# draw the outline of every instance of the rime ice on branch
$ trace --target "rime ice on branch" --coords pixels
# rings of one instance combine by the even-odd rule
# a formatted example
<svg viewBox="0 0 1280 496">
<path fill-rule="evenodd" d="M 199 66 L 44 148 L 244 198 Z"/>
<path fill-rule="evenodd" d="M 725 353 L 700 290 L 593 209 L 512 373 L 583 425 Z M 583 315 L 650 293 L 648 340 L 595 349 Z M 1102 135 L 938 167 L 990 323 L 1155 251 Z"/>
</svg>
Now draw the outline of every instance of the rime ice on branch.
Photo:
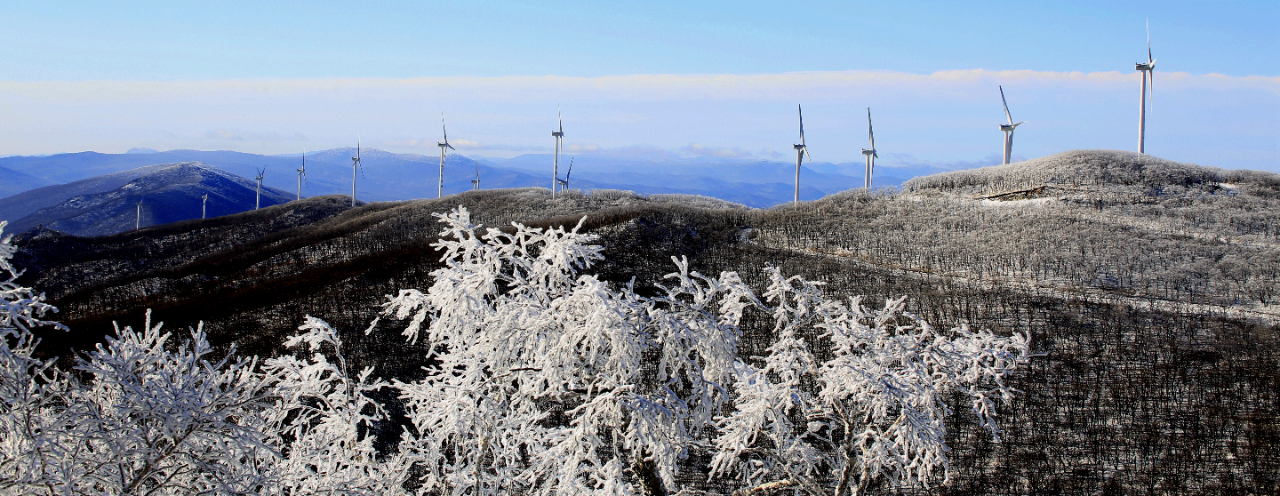
<svg viewBox="0 0 1280 496">
<path fill-rule="evenodd" d="M 856 298 L 847 304 L 825 298 L 813 283 L 769 269 L 773 282 L 766 296 L 778 307 L 765 308 L 734 272 L 712 278 L 690 271 L 686 260 L 674 259 L 677 270 L 654 298 L 638 296 L 633 284 L 617 290 L 580 271 L 602 257 L 593 236 L 562 229 L 538 230 L 515 224 L 514 234 L 472 226 L 465 208 L 440 217 L 446 227 L 438 244 L 446 266 L 432 274 L 436 283 L 425 293 L 406 289 L 386 304 L 384 314 L 410 321 L 404 332 L 409 341 L 426 340 L 436 365 L 422 383 L 395 383 L 404 393 L 416 435 L 404 444 L 408 456 L 429 472 L 427 487 L 444 493 L 491 494 L 522 492 L 549 494 L 598 492 L 659 494 L 674 486 L 681 460 L 695 447 L 715 446 L 712 476 L 738 474 L 746 484 L 800 485 L 816 492 L 834 470 L 840 475 L 838 492 L 880 477 L 928 483 L 935 471 L 946 466 L 942 419 L 949 412 L 941 396 L 952 388 L 967 392 L 982 423 L 995 433 L 993 399 L 1008 400 L 1013 392 L 1001 379 L 1028 351 L 1025 337 L 1004 338 L 959 327 L 944 335 L 901 309 L 902 300 L 891 301 L 883 311 L 868 312 Z M 761 369 L 738 358 L 739 321 L 750 306 L 772 311 L 779 339 Z M 802 336 L 821 333 L 837 347 L 832 361 L 816 364 Z"/>
</svg>

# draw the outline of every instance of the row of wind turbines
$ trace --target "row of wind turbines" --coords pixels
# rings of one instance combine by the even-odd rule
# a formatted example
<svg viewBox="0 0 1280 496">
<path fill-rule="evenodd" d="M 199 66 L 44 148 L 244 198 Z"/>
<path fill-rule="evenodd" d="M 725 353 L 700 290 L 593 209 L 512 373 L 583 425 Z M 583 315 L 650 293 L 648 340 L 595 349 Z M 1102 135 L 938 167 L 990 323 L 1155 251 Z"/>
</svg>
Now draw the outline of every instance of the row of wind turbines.
<svg viewBox="0 0 1280 496">
<path fill-rule="evenodd" d="M 1148 24 L 1147 35 L 1148 58 L 1146 62 L 1135 62 L 1135 70 L 1142 73 L 1138 135 L 1138 153 L 1145 153 L 1145 127 L 1149 92 L 1153 91 L 1155 59 L 1152 55 L 1150 43 L 1150 31 Z M 572 160 L 563 180 L 558 174 L 559 157 L 563 148 L 564 132 L 562 114 L 557 110 L 558 126 L 551 134 L 554 140 L 551 192 L 553 198 L 569 187 L 569 177 L 572 171 Z M 1004 135 L 1002 164 L 1009 164 L 1011 159 L 1014 130 L 1028 121 L 1013 121 L 1002 85 L 998 85 L 1006 120 L 998 126 Z M 800 171 L 804 158 L 813 161 L 805 142 L 802 107 L 798 104 L 799 132 L 799 143 L 792 146 L 797 153 L 793 202 L 799 202 Z M 875 160 L 878 156 L 874 141 L 871 110 L 868 106 L 867 112 L 869 148 L 861 149 L 866 161 L 864 188 L 870 190 L 872 186 Z M 442 111 L 442 140 L 437 143 L 440 153 L 437 199 L 443 196 L 444 167 L 448 150 L 457 150 L 448 141 L 445 119 Z M 363 176 L 361 157 L 361 143 L 358 139 L 356 156 L 352 157 L 352 184 L 351 205 L 356 206 L 357 176 Z M 305 149 L 302 156 L 302 166 L 296 170 L 298 177 L 297 199 L 301 200 L 301 190 L 306 177 Z M 260 208 L 261 188 L 265 170 L 260 168 L 257 177 L 257 197 L 254 210 Z M 479 162 L 476 163 L 475 178 L 471 180 L 473 190 L 480 190 Z M 202 218 L 204 218 L 208 194 L 202 196 Z M 140 225 L 141 201 L 138 205 L 138 222 Z"/>
</svg>

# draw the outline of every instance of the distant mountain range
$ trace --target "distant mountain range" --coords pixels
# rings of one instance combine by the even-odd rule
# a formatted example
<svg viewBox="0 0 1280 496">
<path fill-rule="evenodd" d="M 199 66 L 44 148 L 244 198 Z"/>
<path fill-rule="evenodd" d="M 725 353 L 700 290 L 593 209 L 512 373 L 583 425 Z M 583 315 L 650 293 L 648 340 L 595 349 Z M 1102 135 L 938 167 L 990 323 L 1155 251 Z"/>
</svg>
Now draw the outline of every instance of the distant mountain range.
<svg viewBox="0 0 1280 496">
<path fill-rule="evenodd" d="M 0 200 L 0 219 L 13 219 L 5 232 L 22 232 L 38 226 L 80 236 L 97 236 L 113 234 L 134 229 L 138 225 L 144 227 L 201 218 L 202 196 L 208 193 L 207 216 L 214 217 L 251 210 L 255 207 L 256 182 L 197 162 L 186 162 L 177 164 L 152 165 L 57 185 L 42 187 Z M 292 193 L 264 186 L 261 199 L 261 207 L 285 203 L 295 198 Z"/>
<path fill-rule="evenodd" d="M 784 161 L 753 161 L 704 157 L 673 160 L 647 160 L 601 154 L 561 157 L 560 176 L 564 177 L 572 160 L 571 189 L 622 189 L 644 194 L 683 193 L 709 196 L 760 208 L 790 202 L 793 196 L 795 165 Z M 123 155 L 88 152 L 42 156 L 0 157 L 0 197 L 12 196 L 42 186 L 67 183 L 152 165 L 197 162 L 243 177 L 255 177 L 259 168 L 267 168 L 263 184 L 297 194 L 297 169 L 302 166 L 302 157 L 296 154 L 267 156 L 229 151 L 174 150 L 157 152 L 147 149 L 133 149 Z M 374 149 L 361 151 L 363 170 L 357 170 L 357 199 L 367 201 L 403 200 L 436 197 L 439 177 L 439 158 L 433 155 L 396 154 Z M 446 160 L 443 190 L 446 195 L 470 190 L 478 170 L 481 189 L 551 186 L 551 155 L 530 154 L 507 159 L 485 158 L 475 160 L 456 153 Z M 307 178 L 301 189 L 302 197 L 350 193 L 354 148 L 341 148 L 309 153 L 306 157 Z M 806 163 L 801 172 L 800 199 L 811 200 L 863 185 L 863 163 Z M 875 177 L 875 186 L 897 186 L 911 177 L 945 171 L 937 168 L 881 168 Z"/>
</svg>

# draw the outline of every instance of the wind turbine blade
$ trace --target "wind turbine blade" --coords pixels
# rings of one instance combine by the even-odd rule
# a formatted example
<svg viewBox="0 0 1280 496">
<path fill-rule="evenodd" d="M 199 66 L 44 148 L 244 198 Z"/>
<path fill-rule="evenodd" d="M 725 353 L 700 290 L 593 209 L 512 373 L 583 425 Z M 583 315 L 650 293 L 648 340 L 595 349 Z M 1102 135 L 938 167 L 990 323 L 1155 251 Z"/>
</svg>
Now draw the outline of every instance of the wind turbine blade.
<svg viewBox="0 0 1280 496">
<path fill-rule="evenodd" d="M 566 174 L 566 182 L 567 182 L 571 174 L 573 164 L 574 160 L 575 159 L 571 158 L 571 162 L 568 170 Z"/>
<path fill-rule="evenodd" d="M 1007 119 L 1007 121 L 1010 125 L 1014 125 L 1007 105 L 1007 101 L 1004 94 L 1001 86 L 999 86 L 1003 104 Z"/>
<path fill-rule="evenodd" d="M 558 115 L 559 132 L 563 135 L 563 128 L 562 115 L 558 105 L 557 113 Z"/>
<path fill-rule="evenodd" d="M 800 138 L 803 146 L 805 144 L 804 140 L 803 119 L 802 109 L 800 105 L 798 105 L 799 124 L 799 128 Z"/>
<path fill-rule="evenodd" d="M 1154 104 L 1154 67 L 1152 66 L 1151 70 L 1148 71 L 1150 79 L 1149 86 L 1150 96 L 1148 100 L 1148 105 L 1153 112 Z"/>
<path fill-rule="evenodd" d="M 869 139 L 871 148 L 874 152 L 875 147 L 874 142 L 874 136 L 870 109 L 868 107 L 868 121 Z"/>
</svg>

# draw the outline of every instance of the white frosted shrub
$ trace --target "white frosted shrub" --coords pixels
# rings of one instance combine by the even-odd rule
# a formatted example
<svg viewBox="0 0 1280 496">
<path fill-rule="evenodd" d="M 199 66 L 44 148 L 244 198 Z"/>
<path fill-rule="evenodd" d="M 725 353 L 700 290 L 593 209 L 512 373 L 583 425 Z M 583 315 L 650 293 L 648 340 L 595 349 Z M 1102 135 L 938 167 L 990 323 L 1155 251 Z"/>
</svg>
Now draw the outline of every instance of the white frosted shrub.
<svg viewBox="0 0 1280 496">
<path fill-rule="evenodd" d="M 33 326 L 59 325 L 42 320 L 53 308 L 16 280 L 8 237 L 0 241 L 0 338 L 0 494 L 393 494 L 405 492 L 439 495 L 534 494 L 663 494 L 676 489 L 682 467 L 740 485 L 743 495 L 786 489 L 812 494 L 853 494 L 875 483 L 928 485 L 946 477 L 945 417 L 952 412 L 943 399 L 960 391 L 982 426 L 996 435 L 995 406 L 1015 393 L 1003 380 L 1028 355 L 1026 336 L 1003 337 L 962 327 L 941 333 L 903 309 L 903 299 L 889 300 L 882 310 L 866 310 L 859 299 L 827 299 L 817 284 L 767 267 L 770 282 L 762 303 L 733 271 L 710 277 L 691 271 L 687 260 L 679 259 L 651 297 L 636 294 L 634 281 L 619 289 L 583 272 L 603 257 L 594 236 L 571 229 L 536 229 L 516 224 L 508 232 L 471 225 L 466 209 L 439 216 L 445 227 L 437 247 L 444 262 L 427 291 L 403 290 L 384 305 L 384 314 L 406 320 L 405 338 L 424 347 L 428 376 L 415 382 L 373 380 L 371 367 L 354 374 L 348 369 L 338 331 L 312 316 L 284 344 L 298 353 L 264 360 L 227 355 L 216 360 L 201 327 L 180 343 L 148 319 L 140 332 L 125 326 L 78 360 L 74 375 L 58 370 L 53 360 L 34 359 Z M 398 391 L 410 423 L 393 453 L 379 453 L 371 432 L 388 415 L 374 398 L 385 387 Z M 739 358 L 740 321 L 751 308 L 771 314 L 775 339 L 765 357 Z M 689 465 L 693 450 L 712 454 L 710 468 Z M 811 350 L 815 340 L 828 347 L 830 359 L 820 363 Z"/>
</svg>

